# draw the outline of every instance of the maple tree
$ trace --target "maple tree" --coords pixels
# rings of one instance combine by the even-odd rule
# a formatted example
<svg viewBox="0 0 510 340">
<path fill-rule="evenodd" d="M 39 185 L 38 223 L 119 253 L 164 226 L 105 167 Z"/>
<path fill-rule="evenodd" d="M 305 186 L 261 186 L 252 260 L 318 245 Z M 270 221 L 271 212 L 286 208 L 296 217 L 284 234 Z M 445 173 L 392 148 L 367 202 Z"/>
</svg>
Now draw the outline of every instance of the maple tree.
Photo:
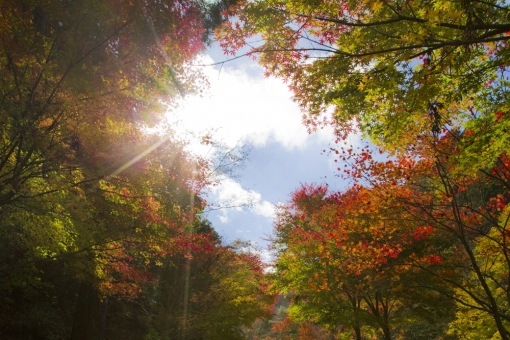
<svg viewBox="0 0 510 340">
<path fill-rule="evenodd" d="M 283 292 L 292 294 L 293 305 L 289 314 L 295 318 L 305 318 L 333 329 L 341 325 L 354 331 L 353 337 L 360 340 L 364 334 L 375 334 L 370 329 L 381 332 L 384 339 L 392 339 L 395 333 L 402 332 L 409 323 L 427 323 L 426 315 L 419 313 L 428 309 L 440 316 L 441 296 L 431 291 L 416 291 L 415 287 L 423 281 L 435 279 L 425 273 L 416 271 L 413 262 L 418 262 L 432 271 L 441 261 L 423 245 L 437 238 L 429 227 L 421 225 L 418 221 L 414 222 L 401 210 L 396 207 L 391 195 L 381 197 L 379 191 L 357 185 L 344 193 L 329 193 L 326 187 L 306 186 L 293 194 L 292 205 L 285 209 L 277 226 L 277 241 L 282 250 L 277 261 L 278 272 L 275 287 Z M 412 240 L 403 237 L 407 232 Z M 430 282 L 440 287 L 440 282 Z M 408 305 L 416 306 L 409 311 Z"/>
<path fill-rule="evenodd" d="M 500 338 L 508 338 L 506 304 L 497 297 L 500 291 L 508 291 L 508 287 L 505 279 L 497 278 L 494 271 L 498 267 L 491 264 L 498 254 L 503 254 L 497 261 L 503 268 L 508 266 L 506 255 L 508 249 L 506 238 L 508 223 L 505 213 L 508 192 L 506 160 L 506 153 L 500 154 L 495 162 L 487 163 L 484 168 L 466 172 L 464 166 L 460 166 L 463 156 L 461 151 L 465 145 L 459 141 L 459 134 L 454 131 L 442 136 L 422 139 L 419 154 L 424 159 L 414 168 L 419 172 L 412 175 L 408 174 L 406 186 L 414 190 L 414 194 L 402 200 L 415 217 L 437 229 L 441 229 L 456 239 L 458 243 L 454 248 L 444 249 L 443 254 L 453 254 L 464 261 L 455 265 L 465 273 L 471 273 L 468 280 L 464 275 L 457 279 L 444 275 L 438 276 L 457 290 L 457 294 L 451 297 L 461 306 L 473 312 L 477 310 L 491 321 Z M 397 166 L 398 172 L 405 172 L 405 163 Z M 486 254 L 486 246 L 493 251 L 491 255 Z"/>
<path fill-rule="evenodd" d="M 304 113 L 304 122 L 312 131 L 324 124 L 334 125 L 337 141 L 330 151 L 338 155 L 339 175 L 355 183 L 343 193 L 327 193 L 327 188 L 307 187 L 296 193 L 278 222 L 276 243 L 281 252 L 277 261 L 277 289 L 296 295 L 293 307 L 299 315 L 327 324 L 348 323 L 357 339 L 367 325 L 382 332 L 387 339 L 399 328 L 399 317 L 414 318 L 413 324 L 428 317 L 413 310 L 406 310 L 405 305 L 421 294 L 437 301 L 446 300 L 443 312 L 457 306 L 457 319 L 448 325 L 444 321 L 436 332 L 466 332 L 475 336 L 476 331 L 466 319 L 476 315 L 484 326 L 490 324 L 484 336 L 509 338 L 506 302 L 501 297 L 509 291 L 505 275 L 508 262 L 506 203 L 508 196 L 508 31 L 508 4 L 501 1 L 478 2 L 414 1 L 275 1 L 241 2 L 223 15 L 231 19 L 217 33 L 225 52 L 237 58 L 239 50 L 259 61 L 270 75 L 280 77 L 288 83 Z M 389 154 L 384 161 L 376 161 L 371 147 L 357 151 L 342 144 L 348 134 L 359 130 Z M 331 287 L 338 282 L 343 283 L 342 287 Z M 385 292 L 378 287 L 392 287 Z M 334 198 L 349 197 L 338 202 Z"/>
<path fill-rule="evenodd" d="M 126 236 L 127 229 L 132 230 L 134 218 L 130 220 L 126 202 L 112 200 L 113 193 L 107 193 L 104 183 L 128 182 L 122 190 L 150 198 L 147 186 L 134 189 L 134 176 L 117 177 L 122 166 L 135 160 L 162 142 L 144 137 L 142 128 L 156 122 L 166 102 L 172 100 L 177 93 L 199 88 L 201 79 L 186 66 L 203 47 L 200 10 L 196 2 L 154 2 L 104 1 L 101 5 L 88 1 L 69 2 L 55 1 L 1 1 L 2 40 L 0 56 L 2 91 L 0 126 L 0 213 L 4 220 L 16 219 L 28 244 L 40 252 L 36 256 L 52 256 L 64 252 L 80 254 Z M 167 163 L 168 168 L 177 170 L 171 176 L 177 179 L 173 188 L 189 193 L 186 182 L 193 177 L 188 168 L 183 172 Z M 193 165 L 182 157 L 178 157 L 190 168 L 200 172 L 200 164 Z M 133 205 L 143 205 L 142 198 L 131 206 L 131 212 L 138 210 Z M 33 226 L 22 223 L 19 219 L 34 220 Z M 110 207 L 122 217 L 111 218 Z M 46 228 L 37 227 L 38 221 L 53 221 L 44 224 Z M 119 223 L 124 217 L 129 223 Z M 90 231 L 91 224 L 98 228 Z M 112 224 L 119 227 L 107 229 Z"/>
<path fill-rule="evenodd" d="M 465 134 L 454 130 L 436 134 L 425 130 L 407 154 L 396 154 L 393 159 L 375 160 L 372 148 L 352 149 L 332 148 L 339 161 L 350 163 L 341 173 L 355 182 L 344 194 L 329 193 L 326 187 L 305 187 L 294 194 L 292 204 L 276 231 L 284 237 L 276 240 L 284 246 L 278 262 L 280 289 L 303 293 L 305 298 L 296 304 L 303 310 L 309 310 L 317 322 L 335 315 L 326 311 L 325 306 L 331 304 L 333 309 L 348 310 L 345 302 L 339 303 L 336 296 L 356 292 L 362 296 L 352 300 L 354 306 L 368 306 L 374 316 L 378 314 L 366 297 L 373 286 L 384 316 L 384 298 L 378 298 L 377 294 L 394 294 L 391 303 L 394 315 L 376 321 L 389 339 L 383 325 L 397 322 L 400 314 L 408 323 L 412 317 L 422 318 L 427 315 L 413 315 L 420 308 L 406 309 L 407 301 L 417 301 L 415 296 L 427 296 L 428 301 L 443 301 L 447 311 L 453 307 L 452 302 L 458 305 L 457 319 L 450 324 L 450 333 L 463 332 L 476 334 L 476 325 L 471 327 L 467 318 L 478 315 L 481 324 L 489 325 L 486 332 L 504 339 L 508 336 L 507 301 L 501 298 L 508 292 L 507 276 L 508 260 L 507 230 L 508 164 L 506 153 L 501 154 L 481 169 L 466 171 L 464 147 L 473 145 L 470 141 L 475 130 Z M 504 150 L 504 145 L 478 154 L 482 158 L 497 150 Z M 370 268 L 377 272 L 383 270 L 386 275 L 365 275 Z M 378 282 L 384 287 L 391 287 L 389 292 L 377 292 Z M 359 320 L 351 317 L 351 326 L 356 330 Z M 339 315 L 333 323 L 341 319 L 346 319 L 346 315 Z M 345 281 L 346 275 L 359 280 Z M 362 323 L 372 324 L 371 316 Z M 357 289 L 346 290 L 349 284 Z M 334 286 L 340 281 L 341 287 Z"/>
<path fill-rule="evenodd" d="M 481 266 L 486 268 L 484 272 L 489 288 L 493 295 L 498 305 L 503 311 L 508 311 L 508 289 L 505 278 L 508 273 L 508 262 L 503 258 L 505 253 L 500 246 L 501 236 L 497 230 L 494 229 L 489 232 L 489 237 L 485 238 L 476 244 L 475 252 L 477 261 Z M 499 338 L 499 332 L 490 315 L 484 311 L 459 304 L 456 314 L 456 319 L 450 324 L 448 333 L 473 338 Z M 466 278 L 465 284 L 471 285 L 471 292 L 477 296 L 485 295 L 480 286 L 476 282 L 477 280 L 473 272 L 470 277 Z M 471 296 L 461 289 L 457 289 L 456 293 L 471 306 L 478 304 Z M 501 225 L 505 225 L 508 214 L 506 207 L 500 218 Z M 503 320 L 504 327 L 508 329 L 510 325 L 508 320 Z"/>
<path fill-rule="evenodd" d="M 389 149 L 405 147 L 415 135 L 435 124 L 435 130 L 446 122 L 459 124 L 469 119 L 470 109 L 484 108 L 479 113 L 491 106 L 494 112 L 506 113 L 508 96 L 498 95 L 505 86 L 508 61 L 508 5 L 503 1 L 470 1 L 466 2 L 436 1 L 382 1 L 376 0 L 356 1 L 298 1 L 273 0 L 260 2 L 243 1 L 224 14 L 233 20 L 225 23 L 217 35 L 226 53 L 234 55 L 239 51 L 253 57 L 259 56 L 259 62 L 266 68 L 267 74 L 283 78 L 294 92 L 294 97 L 305 113 L 304 121 L 312 131 L 320 124 L 333 123 L 341 137 L 358 126 L 376 142 Z"/>
<path fill-rule="evenodd" d="M 271 340 L 275 339 L 288 340 L 294 339 L 299 340 L 314 340 L 337 339 L 331 333 L 309 322 L 305 322 L 297 323 L 290 318 L 286 317 L 280 321 L 275 323 L 271 329 L 271 335 L 261 338 L 256 338 L 256 340 Z"/>
<path fill-rule="evenodd" d="M 100 6 L 90 1 L 68 2 L 48 1 L 43 4 L 33 1 L 2 1 L 2 51 L 0 55 L 3 93 L 1 103 L 3 114 L 1 120 L 2 147 L 0 157 L 0 204 L 26 199 L 62 188 L 69 183 L 76 186 L 80 182 L 68 174 L 80 170 L 81 162 L 93 160 L 98 171 L 93 174 L 96 178 L 107 176 L 123 164 L 113 157 L 122 143 L 140 137 L 141 126 L 155 123 L 158 115 L 165 107 L 163 103 L 173 100 L 177 94 L 192 91 L 200 86 L 200 78 L 186 66 L 203 47 L 201 36 L 201 16 L 196 3 L 189 1 L 164 3 L 160 2 L 104 1 Z M 60 173 L 61 185 L 42 191 L 31 191 L 30 182 L 49 177 L 54 172 Z"/>
<path fill-rule="evenodd" d="M 185 252 L 185 244 L 192 244 L 197 247 L 205 246 L 201 238 L 183 233 L 186 227 L 203 206 L 202 200 L 197 199 L 191 181 L 194 177 L 199 182 L 198 165 L 184 152 L 181 145 L 169 140 L 124 173 L 101 181 L 97 184 L 49 195 L 39 199 L 40 205 L 39 210 L 31 209 L 27 211 L 12 205 L 4 206 L 1 217 L 7 230 L 3 231 L 9 240 L 9 247 L 4 249 L 5 259 L 3 270 L 9 273 L 10 280 L 4 282 L 1 289 L 7 292 L 24 291 L 25 284 L 46 278 L 39 290 L 44 293 L 48 280 L 40 271 L 54 261 L 62 266 L 60 276 L 69 278 L 78 291 L 73 290 L 80 298 L 70 298 L 77 303 L 75 311 L 70 312 L 75 316 L 72 337 L 77 338 L 88 338 L 99 331 L 98 324 L 89 324 L 100 317 L 99 311 L 105 297 L 112 296 L 122 299 L 134 299 L 151 279 L 146 267 L 152 263 L 157 265 L 166 254 Z M 11 310 L 10 314 L 16 318 L 12 304 L 22 304 L 23 297 L 2 304 L 2 312 Z M 17 249 L 14 257 L 9 255 L 9 249 Z M 52 271 L 58 278 L 58 272 Z M 153 144 L 153 139 L 146 142 Z M 11 317 L 6 317 L 7 324 Z"/>
<path fill-rule="evenodd" d="M 260 263 L 256 259 L 211 241 L 212 236 L 189 231 L 205 205 L 201 192 L 209 183 L 210 162 L 190 154 L 170 130 L 161 135 L 147 134 L 147 128 L 157 124 L 170 103 L 177 97 L 202 90 L 206 83 L 198 71 L 191 67 L 192 60 L 209 42 L 211 30 L 223 20 L 219 14 L 232 1 L 88 1 L 17 1 L 5 0 L 0 2 L 0 87 L 0 213 L 2 244 L 0 273 L 2 297 L 0 301 L 0 332 L 4 338 L 56 338 L 88 339 L 120 336 L 114 325 L 126 324 L 126 317 L 107 315 L 110 307 L 120 313 L 158 287 L 160 267 L 176 265 L 179 258 L 190 258 L 194 251 L 205 260 L 212 251 L 218 253 L 229 269 L 207 268 L 217 273 L 217 280 L 226 280 L 225 276 L 236 275 L 245 279 L 239 287 L 219 286 L 218 291 L 241 293 L 233 288 L 245 289 L 244 314 L 233 306 L 229 311 L 243 319 L 228 318 L 230 330 L 263 313 L 266 301 Z M 133 333 L 142 337 L 151 332 L 143 321 Z M 227 311 L 229 304 L 219 306 Z"/>
<path fill-rule="evenodd" d="M 247 245 L 242 243 L 222 245 L 216 233 L 207 220 L 195 220 L 192 225 L 195 232 L 193 244 L 185 239 L 185 251 L 175 252 L 161 258 L 161 264 L 150 264 L 148 270 L 151 275 L 151 280 L 143 285 L 144 289 L 135 300 L 116 299 L 110 302 L 112 312 L 106 314 L 109 326 L 106 332 L 109 338 L 125 337 L 130 339 L 149 338 L 200 339 L 242 339 L 242 328 L 250 325 L 255 319 L 268 317 L 272 297 L 267 291 L 261 262 L 257 255 L 246 253 L 244 249 Z M 129 335 L 123 334 L 126 328 L 133 329 Z M 201 242 L 197 242 L 196 237 L 201 238 Z"/>
</svg>

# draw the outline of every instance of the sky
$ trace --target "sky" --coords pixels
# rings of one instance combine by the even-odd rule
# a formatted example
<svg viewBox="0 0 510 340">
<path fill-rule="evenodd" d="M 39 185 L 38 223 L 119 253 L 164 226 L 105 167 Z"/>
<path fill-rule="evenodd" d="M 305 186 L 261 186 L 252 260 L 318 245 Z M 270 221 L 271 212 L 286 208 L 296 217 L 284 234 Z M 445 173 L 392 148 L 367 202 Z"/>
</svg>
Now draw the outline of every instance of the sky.
<svg viewBox="0 0 510 340">
<path fill-rule="evenodd" d="M 323 152 L 335 143 L 331 129 L 320 130 L 310 135 L 302 123 L 302 113 L 296 103 L 292 101 L 292 95 L 281 79 L 263 77 L 263 69 L 249 58 L 243 58 L 218 66 L 202 68 L 210 83 L 210 87 L 204 96 L 187 96 L 168 116 L 171 121 L 178 121 L 181 130 L 194 134 L 195 139 L 191 139 L 191 149 L 200 155 L 211 154 L 208 147 L 200 146 L 197 141 L 209 132 L 215 140 L 220 141 L 230 148 L 241 146 L 251 149 L 243 166 L 235 172 L 237 176 L 225 177 L 220 184 L 212 189 L 207 198 L 211 205 L 204 215 L 211 221 L 225 243 L 239 239 L 258 243 L 262 250 L 264 260 L 269 261 L 267 237 L 272 234 L 275 205 L 287 202 L 292 192 L 299 188 L 301 183 L 326 183 L 334 190 L 340 190 L 344 185 L 340 179 L 334 176 L 335 163 L 332 157 Z M 206 65 L 227 59 L 217 47 L 212 47 L 199 62 Z"/>
</svg>

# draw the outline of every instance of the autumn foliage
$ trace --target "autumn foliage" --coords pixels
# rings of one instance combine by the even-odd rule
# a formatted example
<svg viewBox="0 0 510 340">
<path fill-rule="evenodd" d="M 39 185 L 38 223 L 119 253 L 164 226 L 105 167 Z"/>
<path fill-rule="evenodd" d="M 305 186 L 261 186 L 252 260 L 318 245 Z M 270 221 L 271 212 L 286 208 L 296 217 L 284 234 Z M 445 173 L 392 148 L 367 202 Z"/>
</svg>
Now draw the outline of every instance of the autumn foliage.
<svg viewBox="0 0 510 340">
<path fill-rule="evenodd" d="M 379 334 L 389 340 L 398 334 L 413 334 L 412 325 L 425 324 L 445 313 L 456 303 L 463 306 L 461 310 L 476 310 L 492 320 L 494 334 L 507 327 L 506 302 L 500 299 L 501 293 L 510 290 L 506 278 L 508 271 L 508 222 L 507 201 L 509 193 L 506 154 L 500 155 L 491 168 L 469 175 L 459 169 L 460 150 L 464 137 L 462 133 L 452 131 L 441 136 L 421 136 L 420 143 L 407 153 L 383 159 L 373 147 L 359 148 L 332 148 L 332 152 L 340 162 L 349 165 L 339 173 L 352 181 L 351 187 L 343 192 L 331 192 L 326 186 L 306 185 L 293 193 L 290 204 L 282 207 L 276 226 L 276 246 L 278 250 L 276 289 L 291 294 L 295 309 L 317 323 L 331 327 L 338 324 L 349 325 L 357 339 L 364 334 Z M 448 330 L 453 334 L 466 330 L 460 313 Z M 444 323 L 442 329 L 432 329 L 428 336 L 437 336 L 445 331 L 448 324 Z"/>
<path fill-rule="evenodd" d="M 327 185 L 304 185 L 292 194 L 292 200 L 282 207 L 276 223 L 274 244 L 277 255 L 274 290 L 286 293 L 293 302 L 288 312 L 292 319 L 314 322 L 346 338 L 476 338 L 509 339 L 508 298 L 508 252 L 509 140 L 508 43 L 510 27 L 507 16 L 508 4 L 500 1 L 476 2 L 420 1 L 301 1 L 271 0 L 260 2 L 242 1 L 223 15 L 234 19 L 222 26 L 217 35 L 226 53 L 238 57 L 240 52 L 259 61 L 268 76 L 276 76 L 287 82 L 304 114 L 304 122 L 312 132 L 325 124 L 334 127 L 336 141 L 328 150 L 337 165 L 336 175 L 343 180 L 341 191 L 331 191 Z M 349 141 L 355 132 L 370 140 L 366 147 Z"/>
<path fill-rule="evenodd" d="M 268 0 L 264 1 L 129 0 L 0 0 L 0 337 L 7 339 L 245 339 L 254 321 L 266 326 L 265 339 L 510 339 L 510 265 L 509 240 L 510 158 L 509 7 L 506 1 L 379 0 L 341 1 Z M 210 184 L 210 161 L 191 155 L 170 128 L 162 134 L 149 134 L 176 97 L 201 91 L 206 82 L 191 61 L 206 47 L 212 29 L 225 53 L 236 58 L 239 51 L 263 64 L 267 76 L 278 76 L 288 84 L 304 114 L 303 121 L 311 132 L 325 125 L 333 127 L 335 143 L 328 147 L 343 189 L 334 191 L 327 185 L 305 184 L 292 193 L 290 201 L 279 208 L 272 245 L 276 256 L 272 274 L 267 274 L 257 252 L 246 243 L 223 244 L 209 223 L 199 217 L 207 203 L 202 193 Z M 284 294 L 291 304 L 271 314 L 272 294 Z M 350 143 L 352 133 L 363 135 L 370 142 Z"/>
<path fill-rule="evenodd" d="M 240 334 L 240 328 L 266 313 L 271 297 L 266 294 L 262 268 L 256 255 L 243 254 L 241 247 L 222 245 L 211 226 L 198 218 L 205 205 L 203 191 L 210 183 L 208 176 L 210 162 L 186 152 L 186 146 L 167 126 L 159 125 L 160 134 L 150 134 L 147 129 L 158 124 L 171 103 L 180 96 L 201 91 L 206 83 L 199 71 L 190 65 L 210 40 L 211 29 L 222 22 L 216 13 L 230 2 L 176 1 L 63 1 L 1 0 L 0 5 L 0 276 L 0 338 L 5 339 L 154 339 L 171 334 L 205 336 L 206 328 L 202 326 L 214 314 L 206 305 L 194 302 L 194 295 L 208 290 L 226 297 L 217 307 L 225 309 L 225 325 L 209 332 L 208 338 L 224 338 L 225 334 Z M 179 267 L 184 280 L 177 291 L 164 290 L 173 284 L 169 270 Z M 175 303 L 163 305 L 163 298 Z"/>
</svg>

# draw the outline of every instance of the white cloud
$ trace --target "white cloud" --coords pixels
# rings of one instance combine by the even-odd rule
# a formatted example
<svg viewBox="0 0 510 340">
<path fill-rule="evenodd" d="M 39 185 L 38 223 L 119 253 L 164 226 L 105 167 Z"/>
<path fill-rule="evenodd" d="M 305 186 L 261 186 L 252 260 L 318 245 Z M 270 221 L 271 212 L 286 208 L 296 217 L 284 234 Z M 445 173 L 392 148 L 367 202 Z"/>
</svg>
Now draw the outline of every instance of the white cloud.
<svg viewBox="0 0 510 340">
<path fill-rule="evenodd" d="M 272 252 L 267 248 L 261 248 L 257 242 L 249 242 L 247 245 L 241 248 L 241 251 L 245 253 L 257 254 L 266 265 L 272 263 L 274 260 L 274 256 Z M 273 271 L 273 267 L 269 267 L 265 269 L 267 270 L 265 271 Z"/>
<path fill-rule="evenodd" d="M 225 212 L 223 215 L 219 216 L 219 218 L 222 224 L 223 223 L 228 223 L 229 221 L 229 219 L 227 215 L 226 214 Z"/>
<path fill-rule="evenodd" d="M 248 142 L 256 146 L 262 146 L 272 140 L 282 144 L 285 148 L 290 149 L 304 146 L 309 136 L 302 122 L 302 114 L 297 104 L 293 102 L 291 93 L 287 86 L 281 80 L 272 77 L 264 78 L 262 68 L 251 62 L 250 65 L 242 69 L 232 69 L 227 66 L 220 70 L 212 67 L 207 67 L 203 70 L 210 82 L 209 93 L 203 97 L 197 96 L 189 96 L 181 103 L 180 107 L 169 113 L 170 120 L 180 120 L 184 128 L 199 135 L 210 129 L 214 130 L 213 137 L 217 140 L 221 140 L 228 145 L 233 146 L 239 141 Z M 332 135 L 330 130 L 325 129 L 315 133 L 320 135 L 321 139 L 330 140 Z M 212 59 L 206 55 L 200 62 L 205 64 L 212 63 Z"/>
<path fill-rule="evenodd" d="M 272 219 L 275 215 L 275 206 L 267 201 L 261 201 L 263 202 L 259 202 L 259 204 L 255 205 L 252 209 L 256 214 Z"/>
<path fill-rule="evenodd" d="M 274 257 L 272 253 L 268 249 L 264 249 L 260 251 L 260 255 L 263 262 L 267 263 L 271 263 L 274 259 Z"/>
<path fill-rule="evenodd" d="M 248 209 L 253 213 L 267 218 L 271 220 L 274 218 L 275 210 L 274 205 L 267 201 L 262 201 L 261 194 L 253 190 L 245 190 L 239 183 L 232 179 L 226 178 L 217 186 L 211 189 L 213 200 L 217 202 L 217 206 L 223 214 L 218 217 L 222 223 L 226 223 L 229 221 L 228 212 L 230 208 L 240 212 L 244 208 Z"/>
</svg>

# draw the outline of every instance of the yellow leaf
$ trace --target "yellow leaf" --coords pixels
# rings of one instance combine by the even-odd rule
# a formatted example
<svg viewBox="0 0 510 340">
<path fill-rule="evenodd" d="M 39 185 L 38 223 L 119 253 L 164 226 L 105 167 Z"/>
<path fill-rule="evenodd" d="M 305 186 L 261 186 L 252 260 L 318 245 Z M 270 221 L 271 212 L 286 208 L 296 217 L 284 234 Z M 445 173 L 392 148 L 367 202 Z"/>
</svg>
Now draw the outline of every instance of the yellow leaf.
<svg viewBox="0 0 510 340">
<path fill-rule="evenodd" d="M 378 1 L 377 1 L 372 4 L 372 9 L 374 12 L 375 13 L 379 12 L 379 11 L 381 8 L 383 4 L 382 2 Z"/>
<path fill-rule="evenodd" d="M 458 10 L 454 10 L 449 13 L 449 17 L 450 15 L 451 19 L 456 20 L 461 18 L 463 14 L 463 11 Z"/>
<path fill-rule="evenodd" d="M 439 13 L 435 11 L 431 10 L 433 11 L 429 11 L 428 16 L 429 21 L 433 24 L 437 24 L 440 23 Z"/>
</svg>

